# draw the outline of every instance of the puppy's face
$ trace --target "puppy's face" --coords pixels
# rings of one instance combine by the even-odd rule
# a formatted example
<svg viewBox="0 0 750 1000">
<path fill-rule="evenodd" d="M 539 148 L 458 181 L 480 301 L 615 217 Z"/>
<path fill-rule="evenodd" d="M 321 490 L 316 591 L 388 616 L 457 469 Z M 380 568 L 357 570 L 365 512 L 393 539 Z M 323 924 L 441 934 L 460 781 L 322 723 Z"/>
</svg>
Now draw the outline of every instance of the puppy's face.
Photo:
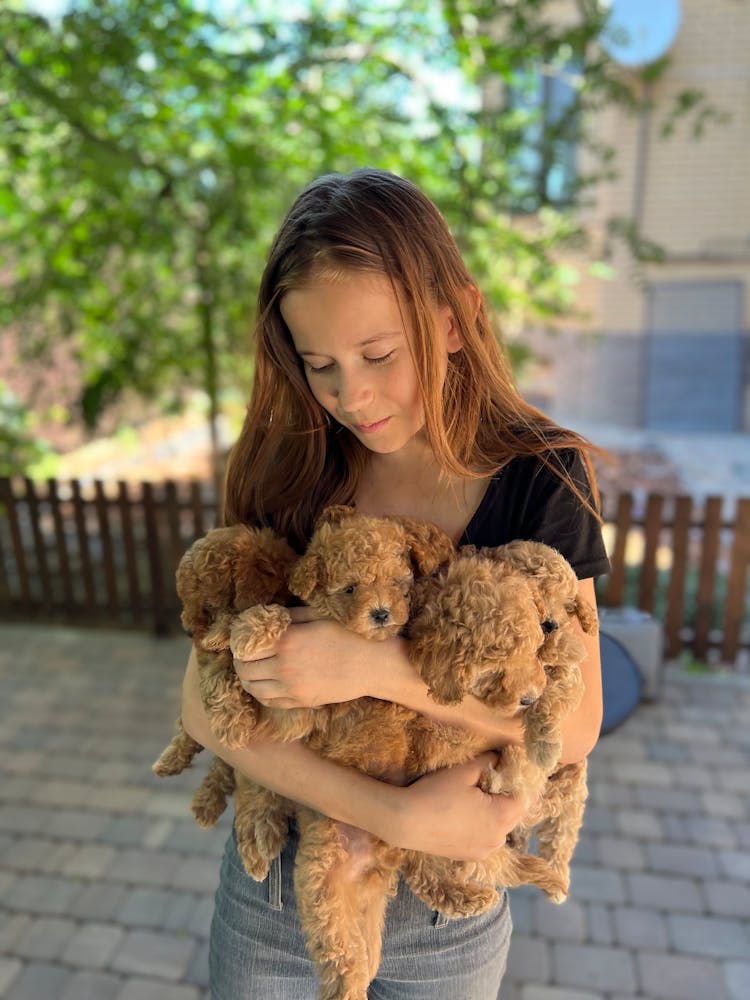
<svg viewBox="0 0 750 1000">
<path fill-rule="evenodd" d="M 403 532 L 394 525 L 370 525 L 365 518 L 324 526 L 316 532 L 305 554 L 295 567 L 290 578 L 290 589 L 326 617 L 332 618 L 364 637 L 382 640 L 395 636 L 406 623 L 409 613 L 409 595 L 413 580 L 412 564 L 404 545 Z"/>
<path fill-rule="evenodd" d="M 540 622 L 539 606 L 533 589 L 518 574 L 498 571 L 488 560 L 461 560 L 451 565 L 439 581 L 429 582 L 424 586 L 426 602 L 414 618 L 409 631 L 416 664 L 436 700 L 442 703 L 457 703 L 467 694 L 473 694 L 489 706 L 514 711 L 532 704 L 543 694 L 547 675 L 537 653 L 544 637 Z"/>
</svg>

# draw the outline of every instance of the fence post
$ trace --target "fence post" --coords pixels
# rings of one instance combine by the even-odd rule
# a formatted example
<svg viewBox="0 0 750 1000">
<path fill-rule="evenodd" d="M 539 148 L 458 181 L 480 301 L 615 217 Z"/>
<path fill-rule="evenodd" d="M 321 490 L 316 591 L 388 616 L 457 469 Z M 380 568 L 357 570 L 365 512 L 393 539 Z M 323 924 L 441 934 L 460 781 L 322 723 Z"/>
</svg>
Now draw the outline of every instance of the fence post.
<svg viewBox="0 0 750 1000">
<path fill-rule="evenodd" d="M 666 600 L 665 631 L 666 644 L 665 649 L 666 656 L 670 658 L 676 657 L 682 649 L 681 632 L 684 615 L 686 575 L 692 510 L 692 499 L 688 496 L 678 496 L 675 501 L 674 515 L 671 540 L 672 550 L 672 562 Z"/>
<path fill-rule="evenodd" d="M 168 631 L 168 625 L 165 601 L 162 566 L 162 557 L 160 546 L 153 489 L 153 485 L 149 482 L 142 482 L 142 495 L 149 574 L 152 592 L 153 614 L 153 625 L 156 636 L 166 635 Z"/>
<path fill-rule="evenodd" d="M 698 584 L 696 596 L 695 627 L 693 646 L 694 655 L 701 660 L 705 660 L 708 652 L 713 614 L 717 558 L 718 558 L 722 511 L 722 497 L 708 497 L 705 503 L 702 541 Z"/>
<path fill-rule="evenodd" d="M 735 514 L 734 535 L 725 601 L 721 655 L 723 662 L 733 662 L 736 658 L 740 642 L 741 632 L 746 605 L 745 599 L 747 572 L 750 561 L 750 499 L 739 499 Z"/>
</svg>

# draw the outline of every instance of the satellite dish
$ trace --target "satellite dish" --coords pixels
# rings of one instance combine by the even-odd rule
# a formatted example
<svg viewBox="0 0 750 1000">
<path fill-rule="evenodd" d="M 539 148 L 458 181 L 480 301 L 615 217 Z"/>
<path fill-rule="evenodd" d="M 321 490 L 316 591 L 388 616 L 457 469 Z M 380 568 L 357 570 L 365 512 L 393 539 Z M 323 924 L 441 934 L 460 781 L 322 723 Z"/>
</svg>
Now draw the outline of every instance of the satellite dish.
<svg viewBox="0 0 750 1000">
<path fill-rule="evenodd" d="M 598 42 L 615 62 L 630 68 L 644 67 L 656 61 L 666 53 L 674 42 L 680 25 L 681 15 L 679 0 L 609 0 L 610 12 Z"/>
</svg>

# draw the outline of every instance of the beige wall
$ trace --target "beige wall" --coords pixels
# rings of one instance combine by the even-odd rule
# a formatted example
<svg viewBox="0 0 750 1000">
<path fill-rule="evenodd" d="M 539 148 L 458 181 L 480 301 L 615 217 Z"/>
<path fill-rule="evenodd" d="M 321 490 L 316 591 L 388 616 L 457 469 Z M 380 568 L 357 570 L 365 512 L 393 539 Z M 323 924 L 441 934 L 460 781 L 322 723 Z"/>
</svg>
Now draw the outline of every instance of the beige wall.
<svg viewBox="0 0 750 1000">
<path fill-rule="evenodd" d="M 739 281 L 744 288 L 744 329 L 750 331 L 750 4 L 726 0 L 682 0 L 682 20 L 666 72 L 651 90 L 652 110 L 639 117 L 620 108 L 608 108 L 592 126 L 594 133 L 617 149 L 618 179 L 597 189 L 596 204 L 582 214 L 593 235 L 593 246 L 601 246 L 604 219 L 614 216 L 633 217 L 640 202 L 642 233 L 664 249 L 667 261 L 638 270 L 621 245 L 610 260 L 616 275 L 610 282 L 581 277 L 579 301 L 584 315 L 564 324 L 567 336 L 551 339 L 538 333 L 533 336 L 547 360 L 528 384 L 558 415 L 589 416 L 637 426 L 642 417 L 637 404 L 638 392 L 621 384 L 630 375 L 637 377 L 633 361 L 639 350 L 622 338 L 640 339 L 649 324 L 645 290 L 650 282 L 682 282 Z M 702 91 L 710 104 L 730 117 L 726 122 L 708 122 L 702 138 L 693 137 L 689 115 L 668 139 L 660 137 L 659 130 L 677 94 L 691 87 Z M 583 330 L 602 335 L 595 340 L 573 335 Z M 635 75 L 623 69 L 636 87 L 642 86 Z M 615 336 L 617 342 L 601 343 L 608 336 Z M 616 364 L 620 371 L 604 370 Z M 750 413 L 744 427 L 750 427 Z"/>
</svg>

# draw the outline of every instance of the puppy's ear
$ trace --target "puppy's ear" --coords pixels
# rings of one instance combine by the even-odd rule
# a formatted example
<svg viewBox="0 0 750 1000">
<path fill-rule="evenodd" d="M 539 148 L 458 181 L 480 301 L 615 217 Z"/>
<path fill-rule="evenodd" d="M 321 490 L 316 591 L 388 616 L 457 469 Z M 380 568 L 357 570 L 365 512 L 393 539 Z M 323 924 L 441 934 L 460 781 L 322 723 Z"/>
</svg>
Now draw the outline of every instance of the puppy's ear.
<svg viewBox="0 0 750 1000">
<path fill-rule="evenodd" d="M 317 585 L 320 572 L 322 568 L 319 556 L 315 553 L 305 553 L 292 568 L 289 575 L 289 588 L 291 593 L 303 600 L 307 600 Z"/>
<path fill-rule="evenodd" d="M 399 520 L 405 530 L 406 542 L 417 575 L 425 576 L 448 564 L 455 556 L 456 552 L 454 545 L 445 532 L 434 524 L 400 516 Z"/>
<path fill-rule="evenodd" d="M 578 619 L 584 632 L 591 635 L 596 635 L 598 632 L 598 619 L 594 609 L 588 602 L 577 596 L 572 603 L 571 611 Z"/>
<path fill-rule="evenodd" d="M 428 686 L 428 694 L 439 704 L 448 705 L 460 703 L 467 692 L 470 678 L 470 672 L 465 665 L 454 659 L 447 670 L 446 662 L 441 650 L 430 649 L 429 641 L 423 648 L 413 650 L 411 657 L 422 679 Z"/>
<path fill-rule="evenodd" d="M 319 530 L 323 525 L 330 524 L 338 524 L 349 518 L 355 516 L 357 512 L 354 507 L 343 505 L 330 505 L 324 509 L 318 518 L 315 524 L 315 531 Z"/>
</svg>

